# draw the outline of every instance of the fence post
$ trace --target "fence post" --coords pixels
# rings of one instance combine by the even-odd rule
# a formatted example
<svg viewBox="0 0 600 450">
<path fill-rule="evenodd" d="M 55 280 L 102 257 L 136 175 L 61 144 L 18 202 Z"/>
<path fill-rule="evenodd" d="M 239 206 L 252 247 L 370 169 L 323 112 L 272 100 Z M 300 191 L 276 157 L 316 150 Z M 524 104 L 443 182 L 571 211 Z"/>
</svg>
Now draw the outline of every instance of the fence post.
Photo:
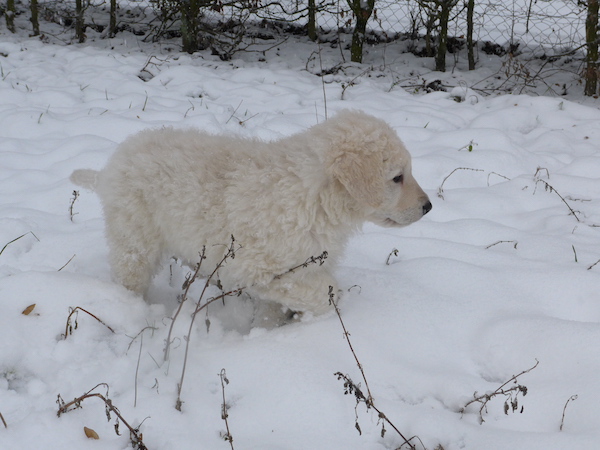
<svg viewBox="0 0 600 450">
<path fill-rule="evenodd" d="M 111 38 L 115 36 L 117 31 L 116 26 L 117 4 L 116 0 L 110 0 L 110 12 L 108 36 L 109 37 Z"/>
<path fill-rule="evenodd" d="M 317 41 L 316 22 L 316 0 L 308 0 L 308 15 L 307 32 L 308 36 L 311 41 Z"/>
<path fill-rule="evenodd" d="M 598 0 L 588 0 L 587 7 L 588 5 L 586 21 L 586 42 L 587 46 L 586 59 L 585 82 L 584 94 L 587 96 L 593 96 L 597 94 L 598 76 L 598 52 L 599 48 L 598 39 L 598 31 L 599 5 Z"/>
</svg>

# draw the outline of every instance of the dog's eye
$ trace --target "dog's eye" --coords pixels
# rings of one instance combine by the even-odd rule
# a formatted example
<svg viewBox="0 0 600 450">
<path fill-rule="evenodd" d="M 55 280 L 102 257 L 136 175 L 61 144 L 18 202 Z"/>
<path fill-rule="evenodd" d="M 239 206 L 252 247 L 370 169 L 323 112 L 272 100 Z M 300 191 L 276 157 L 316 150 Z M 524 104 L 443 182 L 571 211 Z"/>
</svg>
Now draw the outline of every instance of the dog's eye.
<svg viewBox="0 0 600 450">
<path fill-rule="evenodd" d="M 396 183 L 403 183 L 404 178 L 402 174 L 398 175 L 393 178 L 393 182 Z"/>
</svg>

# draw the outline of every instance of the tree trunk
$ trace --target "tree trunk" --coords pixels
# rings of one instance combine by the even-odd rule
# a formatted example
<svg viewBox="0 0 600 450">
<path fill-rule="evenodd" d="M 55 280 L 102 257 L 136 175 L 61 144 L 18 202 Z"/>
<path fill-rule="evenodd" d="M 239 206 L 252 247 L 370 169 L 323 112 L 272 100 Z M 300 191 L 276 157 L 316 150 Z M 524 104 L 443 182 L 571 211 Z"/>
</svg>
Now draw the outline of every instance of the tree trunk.
<svg viewBox="0 0 600 450">
<path fill-rule="evenodd" d="M 467 38 L 466 36 L 467 44 L 468 60 L 469 70 L 475 70 L 474 44 L 473 41 L 473 33 L 474 25 L 473 20 L 475 0 L 468 0 L 467 3 Z"/>
<path fill-rule="evenodd" d="M 308 18 L 307 31 L 309 39 L 313 42 L 317 40 L 316 21 L 316 0 L 308 0 Z"/>
<path fill-rule="evenodd" d="M 598 29 L 599 7 L 598 0 L 588 0 L 588 8 L 586 22 L 586 37 L 587 49 L 586 60 L 585 83 L 585 87 L 584 92 L 586 96 L 592 96 L 596 95 L 598 86 L 598 53 L 599 47 L 597 39 L 598 39 Z"/>
<path fill-rule="evenodd" d="M 362 63 L 363 49 L 367 24 L 373 12 L 374 8 L 375 0 L 348 0 L 348 3 L 356 18 L 356 24 L 352 35 L 351 54 L 351 61 L 354 62 Z"/>
<path fill-rule="evenodd" d="M 425 44 L 426 42 L 425 51 L 425 57 L 432 57 L 435 55 L 435 51 L 434 47 L 432 43 L 433 41 L 432 34 L 435 28 L 435 22 L 437 17 L 432 15 L 427 15 L 426 27 Z"/>
<path fill-rule="evenodd" d="M 75 31 L 76 37 L 79 43 L 85 43 L 85 36 L 84 31 L 85 29 L 84 24 L 84 20 L 83 16 L 84 12 L 83 4 L 83 0 L 76 0 L 75 3 L 76 10 L 75 25 Z"/>
<path fill-rule="evenodd" d="M 440 11 L 440 22 L 439 41 L 435 60 L 436 64 L 435 70 L 437 71 L 446 72 L 446 57 L 448 37 L 448 24 L 451 10 L 453 6 L 452 3 L 453 0 L 440 0 L 439 4 L 441 8 Z"/>
<path fill-rule="evenodd" d="M 30 20 L 32 24 L 33 36 L 38 36 L 40 33 L 38 15 L 38 1 L 36 0 L 31 0 L 30 3 L 31 18 Z"/>
<path fill-rule="evenodd" d="M 183 51 L 191 54 L 199 50 L 199 44 L 198 40 L 199 30 L 199 18 L 200 4 L 201 0 L 182 0 L 181 5 L 181 21 L 182 47 Z"/>
<path fill-rule="evenodd" d="M 117 29 L 116 25 L 117 19 L 116 21 L 117 11 L 117 4 L 116 0 L 110 0 L 110 15 L 109 24 L 108 37 L 112 38 L 116 35 Z"/>
<path fill-rule="evenodd" d="M 14 23 L 14 19 L 16 12 L 15 4 L 14 0 L 7 0 L 7 5 L 5 14 L 6 18 L 6 24 L 8 29 L 11 33 L 15 33 L 16 31 Z"/>
</svg>

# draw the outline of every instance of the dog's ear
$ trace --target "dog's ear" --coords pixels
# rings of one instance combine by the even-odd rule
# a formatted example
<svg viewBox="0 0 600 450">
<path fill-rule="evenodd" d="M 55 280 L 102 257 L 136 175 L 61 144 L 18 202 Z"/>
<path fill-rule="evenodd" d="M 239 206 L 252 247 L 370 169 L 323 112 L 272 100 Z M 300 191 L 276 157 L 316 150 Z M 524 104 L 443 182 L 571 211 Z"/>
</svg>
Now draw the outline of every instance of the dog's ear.
<svg viewBox="0 0 600 450">
<path fill-rule="evenodd" d="M 338 156 L 331 166 L 331 173 L 345 188 L 354 199 L 367 204 L 372 207 L 377 208 L 381 206 L 384 198 L 384 188 L 383 163 L 381 155 L 377 152 L 369 154 L 358 154 L 351 152 L 347 152 Z"/>
</svg>

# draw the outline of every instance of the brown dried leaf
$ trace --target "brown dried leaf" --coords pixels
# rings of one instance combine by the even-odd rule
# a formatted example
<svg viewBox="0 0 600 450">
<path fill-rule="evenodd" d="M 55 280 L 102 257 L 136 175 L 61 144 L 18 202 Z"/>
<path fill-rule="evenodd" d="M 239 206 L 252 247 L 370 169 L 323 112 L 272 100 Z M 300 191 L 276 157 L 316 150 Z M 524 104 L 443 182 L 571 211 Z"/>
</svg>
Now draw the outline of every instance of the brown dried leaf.
<svg viewBox="0 0 600 450">
<path fill-rule="evenodd" d="M 22 311 L 23 316 L 24 315 L 28 315 L 33 311 L 36 306 L 36 304 L 35 303 L 30 305 Z"/>
<path fill-rule="evenodd" d="M 84 432 L 87 438 L 92 439 L 96 439 L 96 440 L 100 439 L 98 434 L 92 429 L 85 427 L 84 428 Z"/>
</svg>

